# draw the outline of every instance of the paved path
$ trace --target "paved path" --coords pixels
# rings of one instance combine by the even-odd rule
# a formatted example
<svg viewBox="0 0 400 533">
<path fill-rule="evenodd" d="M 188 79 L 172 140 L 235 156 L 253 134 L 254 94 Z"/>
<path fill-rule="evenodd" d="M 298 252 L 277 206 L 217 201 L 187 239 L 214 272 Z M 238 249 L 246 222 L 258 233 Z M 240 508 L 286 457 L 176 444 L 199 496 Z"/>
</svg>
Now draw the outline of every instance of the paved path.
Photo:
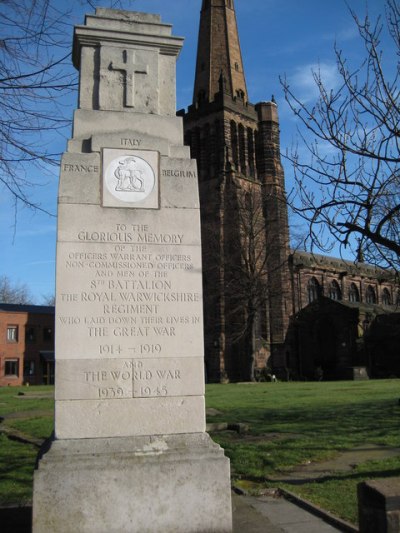
<svg viewBox="0 0 400 533">
<path fill-rule="evenodd" d="M 266 496 L 260 497 L 239 496 L 234 493 L 232 497 L 233 511 L 233 533 L 334 533 L 342 530 L 334 527 L 328 524 L 321 519 L 306 511 L 282 497 L 278 498 Z"/>
</svg>

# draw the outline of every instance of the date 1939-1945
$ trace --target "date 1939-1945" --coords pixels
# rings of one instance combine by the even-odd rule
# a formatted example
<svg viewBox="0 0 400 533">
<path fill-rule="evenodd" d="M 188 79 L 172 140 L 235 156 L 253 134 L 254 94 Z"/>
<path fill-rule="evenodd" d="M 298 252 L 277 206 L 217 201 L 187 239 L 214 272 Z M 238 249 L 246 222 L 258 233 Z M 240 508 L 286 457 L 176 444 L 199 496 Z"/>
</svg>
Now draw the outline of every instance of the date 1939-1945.
<svg viewBox="0 0 400 533">
<path fill-rule="evenodd" d="M 148 386 L 142 386 L 134 396 L 145 397 L 157 397 L 164 396 L 164 397 L 168 395 L 168 389 L 164 386 L 160 386 L 153 389 Z M 112 387 L 104 387 L 98 389 L 98 394 L 100 399 L 118 399 L 122 398 L 127 397 L 124 393 L 123 388 L 119 387 L 116 388 Z"/>
</svg>

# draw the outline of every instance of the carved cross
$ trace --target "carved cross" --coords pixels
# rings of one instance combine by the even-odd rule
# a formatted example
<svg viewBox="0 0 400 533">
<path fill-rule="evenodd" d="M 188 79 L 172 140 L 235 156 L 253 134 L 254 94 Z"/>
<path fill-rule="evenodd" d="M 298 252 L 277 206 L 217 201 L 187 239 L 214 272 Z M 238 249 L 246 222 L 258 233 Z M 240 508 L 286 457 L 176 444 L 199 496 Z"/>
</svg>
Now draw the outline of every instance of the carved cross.
<svg viewBox="0 0 400 533">
<path fill-rule="evenodd" d="M 135 74 L 141 74 L 148 75 L 149 66 L 144 64 L 135 64 L 136 55 L 134 50 L 123 50 L 123 61 L 121 62 L 111 61 L 109 68 L 112 70 L 116 70 L 124 72 L 125 76 L 125 98 L 124 107 L 134 107 L 135 85 Z"/>
</svg>

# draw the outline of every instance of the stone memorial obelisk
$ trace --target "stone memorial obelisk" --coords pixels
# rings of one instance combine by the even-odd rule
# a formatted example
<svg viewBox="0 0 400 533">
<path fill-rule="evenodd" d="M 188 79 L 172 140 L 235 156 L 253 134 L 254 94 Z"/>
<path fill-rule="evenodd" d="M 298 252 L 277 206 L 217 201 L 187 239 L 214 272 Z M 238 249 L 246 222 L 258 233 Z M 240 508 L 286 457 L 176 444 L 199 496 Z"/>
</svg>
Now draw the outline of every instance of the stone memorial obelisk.
<svg viewBox="0 0 400 533">
<path fill-rule="evenodd" d="M 129 533 L 231 532 L 230 465 L 221 448 L 209 439 L 205 426 L 200 220 L 196 164 L 183 144 L 182 120 L 175 116 L 175 67 L 183 39 L 172 36 L 171 28 L 156 15 L 97 8 L 95 15 L 86 16 L 85 25 L 75 28 L 73 57 L 80 74 L 79 107 L 74 116 L 73 136 L 61 161 L 57 246 L 55 436 L 48 450 L 40 458 L 34 478 L 33 527 L 34 533 Z"/>
</svg>

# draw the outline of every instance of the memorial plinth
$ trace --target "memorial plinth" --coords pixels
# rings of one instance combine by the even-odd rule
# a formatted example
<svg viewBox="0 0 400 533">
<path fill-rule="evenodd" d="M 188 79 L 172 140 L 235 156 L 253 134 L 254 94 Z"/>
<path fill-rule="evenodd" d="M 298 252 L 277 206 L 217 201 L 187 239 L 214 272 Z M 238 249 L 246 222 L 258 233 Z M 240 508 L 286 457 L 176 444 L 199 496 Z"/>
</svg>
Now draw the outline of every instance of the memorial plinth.
<svg viewBox="0 0 400 533">
<path fill-rule="evenodd" d="M 73 136 L 61 161 L 57 247 L 55 437 L 48 451 L 41 456 L 34 480 L 33 527 L 34 533 L 83 532 L 99 533 L 124 532 L 231 532 L 231 515 L 229 461 L 205 432 L 203 334 L 200 226 L 197 168 L 183 142 L 182 119 L 175 117 L 175 65 L 182 43 L 156 15 L 100 9 L 92 16 L 87 16 L 85 25 L 75 28 L 73 61 L 80 72 L 79 109 L 74 113 Z"/>
</svg>

